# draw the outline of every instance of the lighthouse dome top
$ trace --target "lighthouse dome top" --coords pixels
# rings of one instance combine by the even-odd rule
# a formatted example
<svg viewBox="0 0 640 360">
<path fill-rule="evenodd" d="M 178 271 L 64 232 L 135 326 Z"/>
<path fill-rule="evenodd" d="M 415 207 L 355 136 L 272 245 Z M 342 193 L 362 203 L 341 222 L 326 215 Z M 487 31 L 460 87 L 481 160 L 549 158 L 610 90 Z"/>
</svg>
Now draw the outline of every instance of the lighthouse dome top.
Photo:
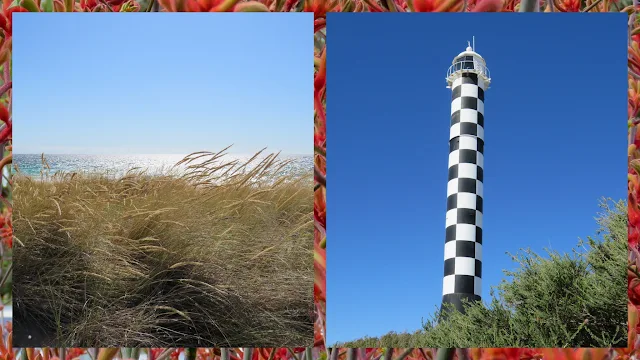
<svg viewBox="0 0 640 360">
<path fill-rule="evenodd" d="M 464 61 L 465 59 L 464 58 L 468 56 L 473 57 L 473 60 L 476 60 L 484 64 L 486 64 L 486 63 L 483 57 L 474 51 L 471 47 L 467 47 L 465 51 L 464 51 L 459 54 L 453 59 L 452 64 L 454 64 L 459 61 Z"/>
<path fill-rule="evenodd" d="M 446 79 L 448 87 L 451 87 L 453 81 L 464 73 L 474 73 L 483 79 L 487 87 L 491 80 L 489 70 L 486 65 L 484 58 L 477 53 L 470 43 L 469 43 L 467 48 L 453 59 L 452 64 L 448 70 Z"/>
</svg>

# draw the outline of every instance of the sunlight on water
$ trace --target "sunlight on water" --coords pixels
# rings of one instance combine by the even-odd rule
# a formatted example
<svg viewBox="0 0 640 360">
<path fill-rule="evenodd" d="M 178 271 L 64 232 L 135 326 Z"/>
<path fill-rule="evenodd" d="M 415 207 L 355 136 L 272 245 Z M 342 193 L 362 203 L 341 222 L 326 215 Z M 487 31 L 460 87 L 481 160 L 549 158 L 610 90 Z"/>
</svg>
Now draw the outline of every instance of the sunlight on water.
<svg viewBox="0 0 640 360">
<path fill-rule="evenodd" d="M 143 155 L 66 155 L 53 154 L 44 156 L 50 167 L 50 174 L 60 171 L 70 173 L 74 172 L 105 173 L 116 176 L 122 175 L 133 168 L 145 169 L 150 174 L 157 174 L 172 169 L 176 163 L 183 159 L 186 155 L 169 154 L 163 155 L 159 154 Z M 22 174 L 34 177 L 39 177 L 43 168 L 40 154 L 14 154 L 14 163 Z M 291 160 L 291 163 L 284 167 L 281 172 L 282 175 L 309 172 L 313 170 L 313 157 L 309 155 L 282 155 L 277 158 L 284 160 Z M 237 160 L 242 164 L 253 155 L 226 155 L 220 161 L 225 162 Z M 249 168 L 258 164 L 260 160 L 254 160 Z M 183 165 L 175 169 L 184 170 L 185 166 Z M 196 161 L 205 161 L 207 156 Z"/>
</svg>

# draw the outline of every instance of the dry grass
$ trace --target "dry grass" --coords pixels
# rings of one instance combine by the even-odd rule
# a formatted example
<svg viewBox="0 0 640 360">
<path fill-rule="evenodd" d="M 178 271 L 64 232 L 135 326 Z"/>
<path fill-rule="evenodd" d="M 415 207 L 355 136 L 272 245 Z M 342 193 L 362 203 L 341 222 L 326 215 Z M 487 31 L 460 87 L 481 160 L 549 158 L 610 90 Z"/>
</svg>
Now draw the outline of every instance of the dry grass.
<svg viewBox="0 0 640 360">
<path fill-rule="evenodd" d="M 138 347 L 240 347 L 311 346 L 313 339 L 313 188 L 311 169 L 307 175 L 277 175 L 285 163 L 272 154 L 264 158 L 255 157 L 246 163 L 222 162 L 220 152 L 191 154 L 180 163 L 189 170 L 179 175 L 174 172 L 151 176 L 138 169 L 120 177 L 92 174 L 55 174 L 33 179 L 19 174 L 15 176 L 13 225 L 15 234 L 14 305 L 14 346 L 103 347 L 117 346 Z"/>
</svg>

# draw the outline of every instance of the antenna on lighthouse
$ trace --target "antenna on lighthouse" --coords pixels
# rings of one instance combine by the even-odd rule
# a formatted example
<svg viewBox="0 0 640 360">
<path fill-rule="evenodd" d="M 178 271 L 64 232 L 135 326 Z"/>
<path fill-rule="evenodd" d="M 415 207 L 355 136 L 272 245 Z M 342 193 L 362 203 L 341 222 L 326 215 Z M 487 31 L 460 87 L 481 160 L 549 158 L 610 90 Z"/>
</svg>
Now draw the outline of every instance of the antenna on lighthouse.
<svg viewBox="0 0 640 360">
<path fill-rule="evenodd" d="M 475 52 L 475 36 L 472 36 L 473 45 L 472 46 L 473 51 Z"/>
</svg>

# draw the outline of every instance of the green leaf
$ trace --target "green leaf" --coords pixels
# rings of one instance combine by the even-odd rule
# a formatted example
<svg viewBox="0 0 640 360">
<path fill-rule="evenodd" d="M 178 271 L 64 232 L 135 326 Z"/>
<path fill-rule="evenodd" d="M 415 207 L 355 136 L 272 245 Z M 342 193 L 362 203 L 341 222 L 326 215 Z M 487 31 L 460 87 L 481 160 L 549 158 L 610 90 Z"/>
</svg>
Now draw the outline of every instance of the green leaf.
<svg viewBox="0 0 640 360">
<path fill-rule="evenodd" d="M 326 157 L 326 152 L 322 147 L 315 145 L 314 146 L 315 154 L 322 155 L 320 156 Z"/>
<path fill-rule="evenodd" d="M 40 11 L 37 5 L 34 0 L 21 0 L 20 5 L 22 7 L 30 12 L 40 12 Z"/>
<path fill-rule="evenodd" d="M 41 10 L 44 12 L 53 12 L 54 7 L 53 6 L 53 0 L 43 0 L 41 4 Z"/>
<path fill-rule="evenodd" d="M 630 166 L 635 170 L 637 174 L 640 174 L 640 160 L 636 159 L 630 162 Z"/>
</svg>

